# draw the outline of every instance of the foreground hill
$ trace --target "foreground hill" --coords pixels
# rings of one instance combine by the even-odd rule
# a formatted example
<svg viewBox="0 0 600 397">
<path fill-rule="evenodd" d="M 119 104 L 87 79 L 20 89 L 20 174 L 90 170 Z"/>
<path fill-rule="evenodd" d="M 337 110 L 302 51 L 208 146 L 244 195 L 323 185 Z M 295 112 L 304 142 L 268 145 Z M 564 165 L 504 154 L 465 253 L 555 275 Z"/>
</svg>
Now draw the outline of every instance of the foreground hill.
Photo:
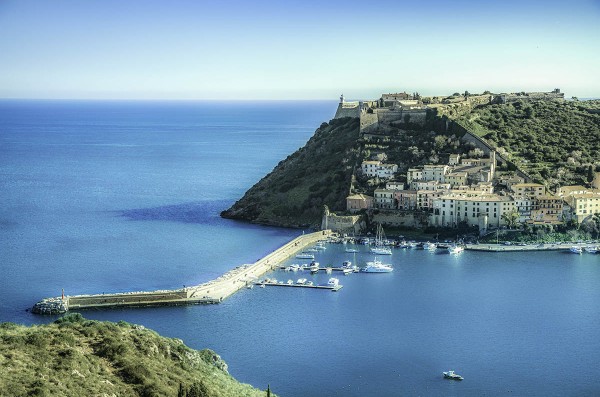
<svg viewBox="0 0 600 397">
<path fill-rule="evenodd" d="M 353 171 L 357 161 L 359 130 L 359 120 L 355 118 L 343 118 L 333 120 L 320 126 L 305 146 L 283 160 L 267 175 L 247 191 L 245 195 L 229 209 L 220 214 L 226 218 L 239 219 L 263 224 L 292 227 L 300 227 L 312 225 L 320 222 L 324 205 L 328 205 L 331 210 L 344 210 Z"/>
<path fill-rule="evenodd" d="M 487 105 L 476 108 L 466 116 L 466 123 L 471 131 L 482 137 L 501 152 L 507 153 L 522 170 L 530 174 L 533 179 L 541 183 L 547 182 L 551 187 L 589 183 L 593 178 L 592 172 L 597 171 L 600 163 L 600 101 L 517 101 L 512 103 Z"/>
<path fill-rule="evenodd" d="M 86 320 L 76 313 L 62 318 L 53 324 L 28 327 L 7 323 L 0 324 L 0 396 L 122 396 L 265 396 L 265 392 L 238 382 L 228 374 L 226 364 L 211 350 L 197 351 L 187 347 L 180 340 L 165 338 L 141 326 L 132 325 L 124 322 L 115 323 Z"/>
</svg>

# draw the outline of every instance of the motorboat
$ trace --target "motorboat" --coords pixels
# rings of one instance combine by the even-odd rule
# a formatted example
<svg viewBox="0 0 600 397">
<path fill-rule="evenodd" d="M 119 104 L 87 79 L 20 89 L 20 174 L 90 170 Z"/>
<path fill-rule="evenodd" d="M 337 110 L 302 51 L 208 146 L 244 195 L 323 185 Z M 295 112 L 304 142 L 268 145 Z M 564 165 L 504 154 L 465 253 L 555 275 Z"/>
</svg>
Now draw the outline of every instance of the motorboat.
<svg viewBox="0 0 600 397">
<path fill-rule="evenodd" d="M 388 264 L 384 264 L 380 261 L 376 259 L 374 261 L 370 261 L 366 263 L 366 266 L 361 269 L 361 272 L 370 273 L 386 273 L 394 271 L 392 266 Z"/>
<path fill-rule="evenodd" d="M 345 252 L 350 253 L 358 253 L 359 251 L 358 249 L 354 248 L 347 248 L 346 247 Z"/>
<path fill-rule="evenodd" d="M 434 243 L 432 243 L 428 241 L 424 243 L 423 244 L 423 249 L 426 250 L 432 251 L 437 249 L 437 245 Z"/>
<path fill-rule="evenodd" d="M 319 243 L 317 243 L 314 248 L 317 250 L 326 250 L 326 246 L 321 242 Z"/>
<path fill-rule="evenodd" d="M 306 278 L 301 278 L 296 281 L 296 284 L 301 285 L 302 285 L 306 284 L 307 280 Z"/>
<path fill-rule="evenodd" d="M 348 268 L 344 268 L 342 271 L 344 275 L 348 275 L 355 272 L 353 271 L 355 270 Z"/>
<path fill-rule="evenodd" d="M 314 259 L 314 255 L 310 253 L 306 252 L 302 252 L 302 253 L 296 255 L 296 258 L 299 259 Z"/>
<path fill-rule="evenodd" d="M 331 287 L 337 287 L 339 284 L 339 280 L 337 278 L 331 277 L 333 278 L 330 278 L 327 285 Z"/>
<path fill-rule="evenodd" d="M 314 285 L 313 281 L 307 281 L 306 284 L 308 286 L 313 286 Z"/>
<path fill-rule="evenodd" d="M 290 266 L 290 270 L 296 272 L 299 270 L 300 270 L 300 266 L 297 264 L 293 264 Z"/>
<path fill-rule="evenodd" d="M 464 378 L 461 376 L 457 374 L 452 370 L 450 370 L 446 372 L 443 372 L 443 376 L 445 379 L 449 379 L 453 380 L 462 381 Z"/>
<path fill-rule="evenodd" d="M 289 279 L 286 284 L 289 285 L 293 285 L 294 281 L 293 283 L 293 280 Z"/>
<path fill-rule="evenodd" d="M 460 253 L 464 251 L 464 249 L 462 246 L 454 244 L 451 245 L 447 247 L 448 252 L 452 254 L 456 254 Z"/>
<path fill-rule="evenodd" d="M 587 253 L 596 254 L 598 251 L 598 247 L 592 246 L 589 246 L 585 247 L 585 252 Z"/>
<path fill-rule="evenodd" d="M 582 253 L 582 248 L 578 246 L 571 246 L 569 250 L 571 253 L 580 254 Z"/>
<path fill-rule="evenodd" d="M 370 252 L 374 254 L 381 255 L 392 255 L 392 252 L 390 248 L 381 246 L 375 246 L 370 249 Z"/>
<path fill-rule="evenodd" d="M 319 263 L 313 261 L 309 269 L 312 275 L 318 272 L 319 270 Z"/>
</svg>

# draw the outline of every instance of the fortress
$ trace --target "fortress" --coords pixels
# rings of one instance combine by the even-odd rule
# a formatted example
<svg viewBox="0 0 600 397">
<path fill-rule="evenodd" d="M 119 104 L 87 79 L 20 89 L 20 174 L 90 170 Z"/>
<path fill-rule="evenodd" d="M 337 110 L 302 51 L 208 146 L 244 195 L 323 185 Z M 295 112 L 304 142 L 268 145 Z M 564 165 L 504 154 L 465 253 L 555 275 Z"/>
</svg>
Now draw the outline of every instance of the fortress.
<svg viewBox="0 0 600 397">
<path fill-rule="evenodd" d="M 564 95 L 558 88 L 550 92 L 529 92 L 493 94 L 489 92 L 479 95 L 471 95 L 467 92 L 445 97 L 437 96 L 423 97 L 418 94 L 396 93 L 383 94 L 378 100 L 346 102 L 342 93 L 334 118 L 352 117 L 360 119 L 360 127 L 361 133 L 385 133 L 389 126 L 397 127 L 402 124 L 413 124 L 424 126 L 429 116 L 442 116 L 455 117 L 469 112 L 476 106 L 493 103 L 508 103 L 520 100 L 530 101 L 545 100 L 564 100 Z"/>
</svg>

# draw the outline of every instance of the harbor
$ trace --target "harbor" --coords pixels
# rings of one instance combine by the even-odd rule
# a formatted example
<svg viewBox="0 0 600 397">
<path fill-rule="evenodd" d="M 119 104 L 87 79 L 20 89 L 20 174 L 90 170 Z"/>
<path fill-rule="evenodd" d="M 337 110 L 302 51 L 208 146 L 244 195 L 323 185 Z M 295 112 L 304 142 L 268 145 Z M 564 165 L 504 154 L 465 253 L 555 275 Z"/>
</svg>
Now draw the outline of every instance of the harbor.
<svg viewBox="0 0 600 397">
<path fill-rule="evenodd" d="M 35 304 L 31 310 L 34 314 L 59 314 L 72 310 L 79 310 L 124 307 L 136 307 L 219 303 L 244 287 L 255 282 L 258 278 L 267 272 L 278 268 L 281 263 L 307 247 L 327 238 L 333 233 L 329 230 L 300 235 L 254 263 L 238 266 L 214 280 L 195 286 L 171 290 L 166 290 L 78 295 L 71 296 L 63 294 L 58 297 L 47 298 Z"/>
</svg>

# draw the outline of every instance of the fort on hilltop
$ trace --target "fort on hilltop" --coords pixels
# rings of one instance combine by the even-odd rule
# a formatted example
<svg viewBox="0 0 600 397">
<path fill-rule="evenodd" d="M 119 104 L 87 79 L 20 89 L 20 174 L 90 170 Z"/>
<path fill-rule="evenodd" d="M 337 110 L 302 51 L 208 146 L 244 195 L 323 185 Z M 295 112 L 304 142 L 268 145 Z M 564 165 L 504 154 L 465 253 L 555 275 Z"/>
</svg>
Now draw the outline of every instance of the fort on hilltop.
<svg viewBox="0 0 600 397">
<path fill-rule="evenodd" d="M 377 100 L 346 101 L 342 93 L 334 118 L 352 117 L 360 119 L 360 127 L 361 133 L 385 133 L 390 126 L 397 126 L 403 123 L 410 123 L 422 126 L 426 123 L 429 115 L 446 116 L 456 116 L 470 112 L 476 106 L 493 103 L 508 103 L 520 100 L 530 101 L 559 99 L 564 101 L 564 94 L 557 88 L 550 92 L 527 92 L 494 94 L 487 91 L 482 94 L 472 95 L 467 92 L 460 94 L 456 93 L 450 96 L 422 96 L 417 93 L 409 94 L 405 92 L 384 94 Z"/>
</svg>

